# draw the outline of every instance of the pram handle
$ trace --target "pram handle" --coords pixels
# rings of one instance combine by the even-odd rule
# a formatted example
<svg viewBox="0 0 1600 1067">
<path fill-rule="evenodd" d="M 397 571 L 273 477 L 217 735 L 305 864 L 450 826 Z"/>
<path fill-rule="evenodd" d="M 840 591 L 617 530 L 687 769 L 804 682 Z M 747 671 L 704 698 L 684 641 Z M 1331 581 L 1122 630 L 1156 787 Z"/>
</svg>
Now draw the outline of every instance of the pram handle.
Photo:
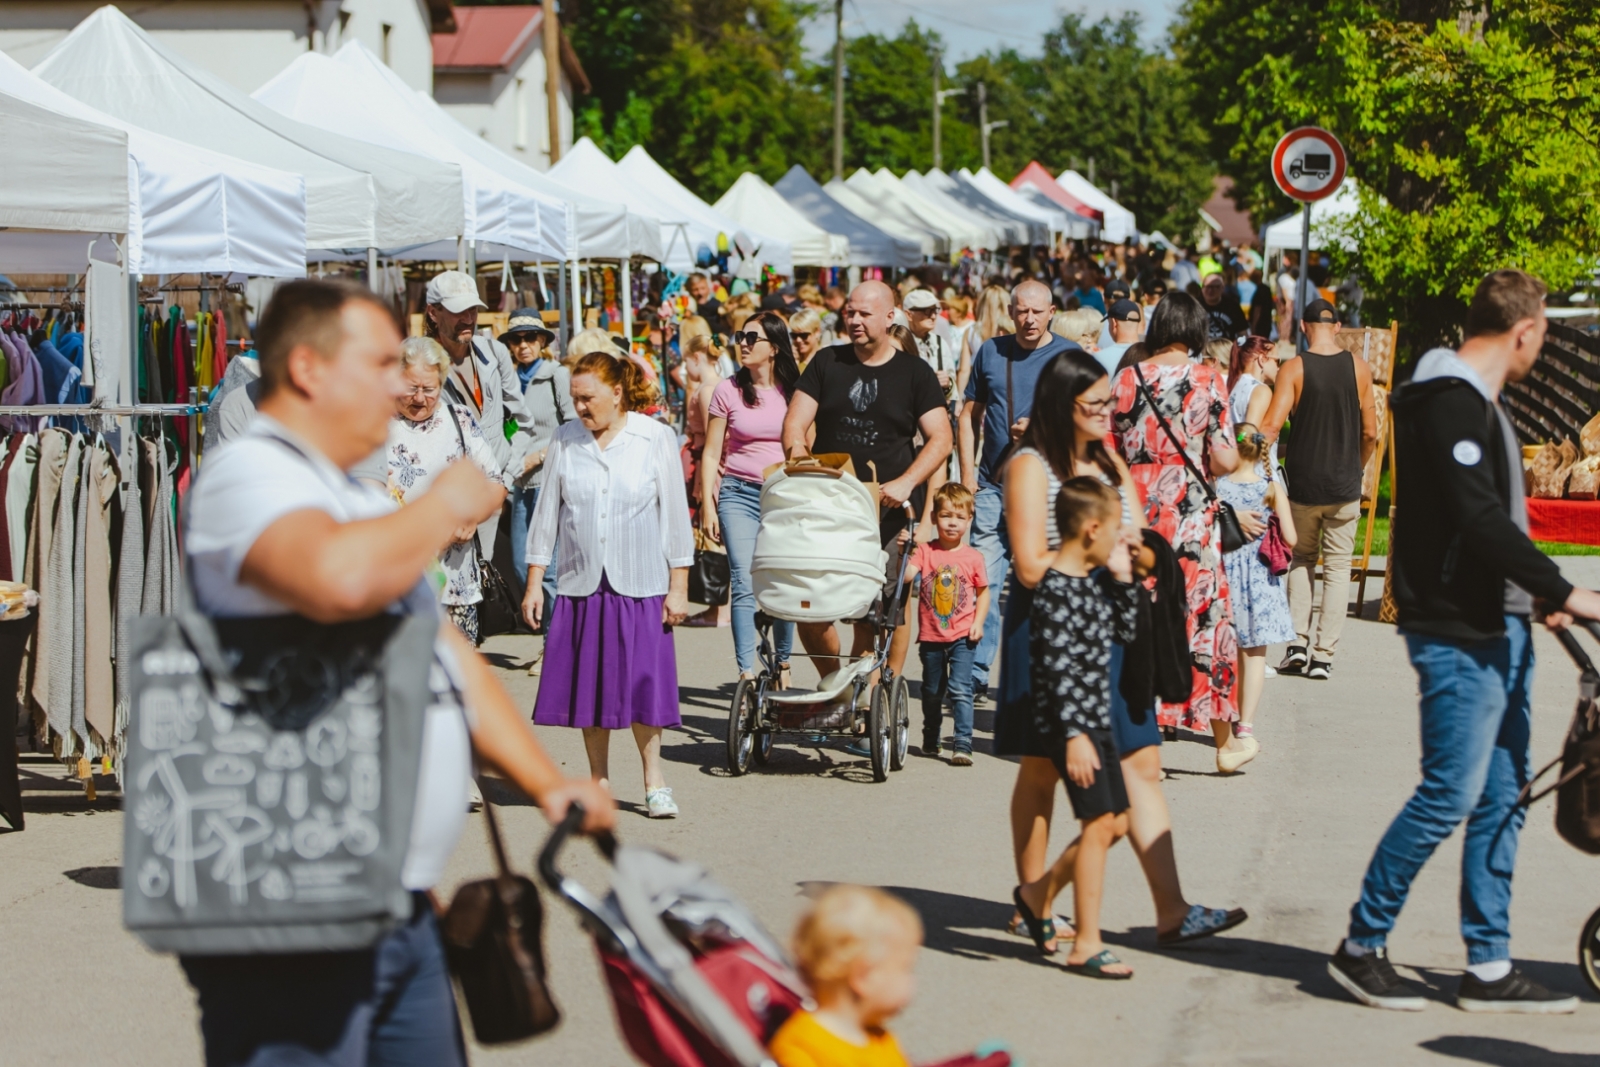
<svg viewBox="0 0 1600 1067">
<path fill-rule="evenodd" d="M 1599 674 L 1592 660 L 1569 627 L 1556 631 L 1556 637 L 1581 671 L 1589 675 Z M 1600 623 L 1592 620 L 1579 620 L 1579 624 L 1600 642 Z"/>
<path fill-rule="evenodd" d="M 561 892 L 565 877 L 556 865 L 556 858 L 572 836 L 578 832 L 586 815 L 586 810 L 581 803 L 574 802 L 570 805 L 564 818 L 554 826 L 538 857 L 537 866 L 542 879 L 552 891 Z M 609 861 L 614 858 L 617 845 L 614 835 L 608 831 L 602 831 L 593 835 L 596 845 Z"/>
</svg>

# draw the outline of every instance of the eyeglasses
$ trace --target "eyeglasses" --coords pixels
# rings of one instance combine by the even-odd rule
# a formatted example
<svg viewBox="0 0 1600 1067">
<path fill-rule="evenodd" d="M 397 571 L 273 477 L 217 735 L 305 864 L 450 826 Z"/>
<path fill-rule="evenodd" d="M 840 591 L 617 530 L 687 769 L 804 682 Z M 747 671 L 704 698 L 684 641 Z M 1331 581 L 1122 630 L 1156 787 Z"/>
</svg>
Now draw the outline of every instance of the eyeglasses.
<svg viewBox="0 0 1600 1067">
<path fill-rule="evenodd" d="M 428 399 L 439 397 L 441 391 L 440 387 L 429 387 L 417 385 L 409 388 L 403 395 L 409 397 L 420 397 Z"/>
<path fill-rule="evenodd" d="M 791 331 L 791 337 L 797 341 L 808 341 L 815 335 L 815 331 Z"/>
<path fill-rule="evenodd" d="M 1115 402 L 1115 396 L 1109 396 L 1101 400 L 1086 400 L 1078 397 L 1074 402 L 1088 414 L 1102 414 L 1111 408 Z"/>
<path fill-rule="evenodd" d="M 733 343 L 742 347 L 752 347 L 760 342 L 769 340 L 764 334 L 758 331 L 744 331 L 731 334 Z"/>
</svg>

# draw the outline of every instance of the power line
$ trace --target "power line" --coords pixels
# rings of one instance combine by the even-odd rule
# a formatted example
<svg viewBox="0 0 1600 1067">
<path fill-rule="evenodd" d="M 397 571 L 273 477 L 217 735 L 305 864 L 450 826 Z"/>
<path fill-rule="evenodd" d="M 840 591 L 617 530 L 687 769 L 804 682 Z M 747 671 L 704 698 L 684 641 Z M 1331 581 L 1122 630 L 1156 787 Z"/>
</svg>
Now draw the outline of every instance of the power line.
<svg viewBox="0 0 1600 1067">
<path fill-rule="evenodd" d="M 987 33 L 995 37 L 1025 44 L 1043 44 L 1044 30 L 1036 35 L 1026 36 L 997 29 L 991 26 L 967 22 L 944 15 L 930 13 L 924 6 L 904 0 L 884 0 L 882 1 L 908 10 L 929 21 Z M 851 5 L 860 14 L 860 4 L 855 0 L 851 0 Z"/>
</svg>

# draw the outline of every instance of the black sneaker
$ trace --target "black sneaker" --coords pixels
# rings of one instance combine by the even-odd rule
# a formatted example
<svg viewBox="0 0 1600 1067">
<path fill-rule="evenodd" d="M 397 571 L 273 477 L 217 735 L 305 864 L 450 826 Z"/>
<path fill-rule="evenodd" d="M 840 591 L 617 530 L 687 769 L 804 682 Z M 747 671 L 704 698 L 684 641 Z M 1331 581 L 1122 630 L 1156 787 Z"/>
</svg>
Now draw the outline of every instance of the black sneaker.
<svg viewBox="0 0 1600 1067">
<path fill-rule="evenodd" d="M 1329 975 L 1361 1003 L 1370 1007 L 1406 1011 L 1421 1011 L 1427 1002 L 1411 985 L 1401 980 L 1390 963 L 1384 948 L 1376 948 L 1359 957 L 1349 954 L 1342 940 L 1336 952 L 1328 961 L 1327 968 Z"/>
<path fill-rule="evenodd" d="M 1514 968 L 1506 976 L 1496 982 L 1483 982 L 1469 972 L 1463 975 L 1458 992 L 1457 1004 L 1463 1011 L 1483 1013 L 1563 1014 L 1575 1012 L 1579 998 L 1550 991 L 1518 969 Z"/>
<path fill-rule="evenodd" d="M 1331 662 L 1311 660 L 1309 667 L 1304 674 L 1306 678 L 1314 680 L 1328 680 L 1331 672 Z"/>
<path fill-rule="evenodd" d="M 1277 668 L 1278 674 L 1300 675 L 1304 673 L 1309 661 L 1306 646 L 1288 646 L 1285 656 Z"/>
<path fill-rule="evenodd" d="M 989 702 L 990 697 L 988 683 L 980 683 L 975 685 L 972 698 L 975 706 Z"/>
<path fill-rule="evenodd" d="M 939 755 L 941 751 L 941 743 L 939 739 L 935 738 L 932 739 L 924 737 L 922 744 L 921 749 L 923 755 L 929 757 L 935 757 Z"/>
</svg>

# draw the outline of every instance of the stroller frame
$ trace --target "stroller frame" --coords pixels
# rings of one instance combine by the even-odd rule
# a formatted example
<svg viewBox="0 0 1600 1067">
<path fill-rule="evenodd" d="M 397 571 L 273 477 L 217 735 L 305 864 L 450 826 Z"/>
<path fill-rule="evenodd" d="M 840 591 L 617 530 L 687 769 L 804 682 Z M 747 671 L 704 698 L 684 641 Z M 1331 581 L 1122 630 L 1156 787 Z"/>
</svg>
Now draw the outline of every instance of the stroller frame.
<svg viewBox="0 0 1600 1067">
<path fill-rule="evenodd" d="M 777 734 L 867 740 L 874 782 L 884 782 L 890 772 L 904 769 L 909 745 L 910 692 L 904 677 L 889 669 L 888 660 L 894 634 L 902 619 L 905 600 L 904 564 L 913 542 L 895 540 L 889 572 L 892 577 L 863 618 L 843 622 L 870 622 L 875 629 L 871 652 L 853 660 L 842 652 L 834 657 L 791 652 L 791 659 L 838 659 L 843 666 L 828 676 L 836 680 L 832 687 L 814 691 L 776 689 L 780 669 L 771 635 L 773 623 L 785 620 L 757 611 L 758 652 L 761 668 L 755 677 L 738 681 L 730 706 L 726 735 L 728 770 L 736 777 L 767 763 Z M 907 503 L 908 530 L 915 532 L 915 514 Z M 867 694 L 866 710 L 857 708 L 863 694 Z"/>
</svg>

